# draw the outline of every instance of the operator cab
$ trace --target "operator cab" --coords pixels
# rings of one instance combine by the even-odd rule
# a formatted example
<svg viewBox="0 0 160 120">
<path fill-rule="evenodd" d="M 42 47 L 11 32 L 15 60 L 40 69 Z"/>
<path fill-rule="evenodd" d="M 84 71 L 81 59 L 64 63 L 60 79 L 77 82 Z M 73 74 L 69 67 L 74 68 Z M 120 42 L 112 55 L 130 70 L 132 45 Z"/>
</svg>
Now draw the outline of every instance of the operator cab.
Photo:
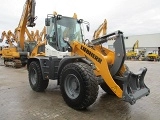
<svg viewBox="0 0 160 120">
<path fill-rule="evenodd" d="M 46 19 L 45 20 L 45 24 L 47 27 L 47 37 L 46 35 L 47 42 L 50 46 L 56 50 L 61 52 L 65 52 L 67 51 L 69 46 L 68 45 L 64 40 L 64 39 L 70 42 L 75 40 L 81 42 L 81 44 L 84 40 L 84 39 L 83 35 L 82 30 L 83 32 L 82 27 L 83 20 L 81 19 L 79 20 L 71 17 L 67 17 L 60 15 L 53 15 L 55 16 L 48 15 Z"/>
</svg>

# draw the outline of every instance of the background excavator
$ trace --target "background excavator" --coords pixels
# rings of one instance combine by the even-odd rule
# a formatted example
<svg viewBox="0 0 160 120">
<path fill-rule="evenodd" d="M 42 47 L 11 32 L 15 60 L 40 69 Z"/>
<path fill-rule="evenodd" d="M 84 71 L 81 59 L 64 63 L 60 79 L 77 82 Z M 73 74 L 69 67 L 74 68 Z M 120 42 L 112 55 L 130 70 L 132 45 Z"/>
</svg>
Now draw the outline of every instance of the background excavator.
<svg viewBox="0 0 160 120">
<path fill-rule="evenodd" d="M 12 30 L 9 30 L 6 34 L 6 31 L 3 31 L 1 37 L 0 43 L 0 47 L 1 51 L 0 49 L 0 55 L 2 55 L 2 49 L 4 48 L 8 48 L 14 46 L 16 46 L 17 45 L 14 34 L 10 31 Z"/>
<path fill-rule="evenodd" d="M 99 26 L 97 30 L 95 30 L 93 37 L 93 39 L 96 39 L 100 37 L 101 36 L 103 36 L 107 34 L 107 20 L 105 19 L 103 23 Z"/>
<path fill-rule="evenodd" d="M 0 55 L 2 55 L 2 49 L 6 47 L 9 49 L 11 47 L 17 47 L 18 41 L 15 36 L 15 34 L 10 30 L 6 33 L 4 30 L 2 33 L 0 41 L 0 46 L 1 50 L 0 51 Z M 27 42 L 35 42 L 33 41 L 38 42 L 42 40 L 41 35 L 40 33 L 39 35 L 39 30 L 36 30 L 36 32 L 32 31 L 30 33 L 29 31 L 26 27 L 25 32 L 28 38 L 24 41 Z"/>
<path fill-rule="evenodd" d="M 32 51 L 31 50 L 30 54 L 28 58 L 36 56 L 45 56 L 45 52 L 46 38 L 46 28 L 45 25 L 43 29 L 39 34 L 39 30 L 38 32 L 37 30 L 34 36 L 34 40 L 36 40 L 36 44 L 37 43 L 34 47 Z"/>
<path fill-rule="evenodd" d="M 4 47 L 5 41 L 6 39 L 7 41 L 8 37 L 5 31 L 3 31 L 1 35 L 0 44 L 0 55 L 2 55 L 2 48 Z"/>
<path fill-rule="evenodd" d="M 148 68 L 141 68 L 137 74 L 135 74 L 128 69 L 125 68 L 124 63 L 126 55 L 123 32 L 119 31 L 114 32 L 93 40 L 87 43 L 87 40 L 84 39 L 83 30 L 81 26 L 85 24 L 89 32 L 89 23 L 81 19 L 77 19 L 77 16 L 72 17 L 68 17 L 57 14 L 49 14 L 45 20 L 45 24 L 47 29 L 46 45 L 42 46 L 45 54 L 37 56 L 29 57 L 27 65 L 29 81 L 30 85 L 33 90 L 38 92 L 42 91 L 46 89 L 50 80 L 57 80 L 58 85 L 60 85 L 61 92 L 65 102 L 71 107 L 77 110 L 87 109 L 86 108 L 94 103 L 97 97 L 98 93 L 99 84 L 103 90 L 109 94 L 113 94 L 125 101 L 131 104 L 135 103 L 137 99 L 149 95 L 150 91 L 148 87 L 144 84 L 144 78 Z M 113 37 L 115 41 L 114 44 L 115 48 L 115 52 L 111 51 L 101 45 L 109 40 L 113 40 Z"/>
<path fill-rule="evenodd" d="M 14 34 L 16 42 L 17 40 L 18 46 L 16 47 L 10 46 L 10 47 L 2 49 L 2 57 L 4 60 L 4 64 L 7 66 L 12 66 L 17 68 L 23 66 L 21 65 L 25 65 L 27 62 L 28 56 L 28 52 L 31 52 L 34 47 L 36 44 L 37 43 L 32 44 L 31 42 L 25 42 L 25 32 L 26 34 L 29 33 L 25 30 L 27 30 L 27 27 L 34 27 L 35 25 L 34 20 L 35 22 L 36 17 L 35 16 L 35 0 L 26 0 L 23 10 L 22 15 L 17 28 L 16 27 Z"/>
<path fill-rule="evenodd" d="M 139 45 L 139 41 L 137 40 L 134 44 L 132 48 L 132 50 L 128 50 L 126 54 L 126 59 L 130 59 L 128 60 L 133 59 L 137 59 L 137 55 L 138 55 L 136 51 L 134 50 L 137 49 L 138 49 Z"/>
<path fill-rule="evenodd" d="M 13 34 L 11 30 L 10 29 L 7 33 L 8 37 L 7 43 L 8 41 L 9 47 L 8 48 L 17 46 L 17 39 L 16 39 L 14 34 Z"/>
<path fill-rule="evenodd" d="M 46 28 L 45 25 L 39 35 L 39 37 L 37 37 L 37 41 L 41 42 L 42 41 L 45 39 L 46 35 Z"/>
</svg>

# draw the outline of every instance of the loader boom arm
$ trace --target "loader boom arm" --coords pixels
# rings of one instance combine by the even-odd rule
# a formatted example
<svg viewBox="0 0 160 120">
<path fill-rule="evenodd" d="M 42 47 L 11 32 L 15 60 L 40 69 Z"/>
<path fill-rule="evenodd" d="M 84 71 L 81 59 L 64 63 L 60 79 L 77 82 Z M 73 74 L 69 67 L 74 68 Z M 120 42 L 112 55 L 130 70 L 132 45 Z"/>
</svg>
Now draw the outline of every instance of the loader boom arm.
<svg viewBox="0 0 160 120">
<path fill-rule="evenodd" d="M 3 31 L 1 37 L 1 38 L 3 42 L 4 38 L 8 39 L 8 36 L 5 31 Z"/>
<path fill-rule="evenodd" d="M 137 40 L 134 44 L 132 49 L 133 53 L 135 49 L 138 49 L 139 45 L 139 41 Z"/>
</svg>

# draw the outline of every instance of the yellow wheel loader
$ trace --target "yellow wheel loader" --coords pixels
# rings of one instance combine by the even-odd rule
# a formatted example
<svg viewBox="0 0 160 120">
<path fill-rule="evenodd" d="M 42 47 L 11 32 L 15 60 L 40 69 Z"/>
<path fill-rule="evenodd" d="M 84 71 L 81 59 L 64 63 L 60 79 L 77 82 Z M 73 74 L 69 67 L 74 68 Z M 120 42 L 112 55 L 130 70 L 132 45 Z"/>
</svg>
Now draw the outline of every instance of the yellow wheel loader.
<svg viewBox="0 0 160 120">
<path fill-rule="evenodd" d="M 147 68 L 141 68 L 138 73 L 135 74 L 128 69 L 124 64 L 126 54 L 123 34 L 120 30 L 88 42 L 84 38 L 83 32 L 82 25 L 86 25 L 89 31 L 89 23 L 81 19 L 77 19 L 76 17 L 68 17 L 60 15 L 55 15 L 49 14 L 45 20 L 46 25 L 47 29 L 46 44 L 44 50 L 45 56 L 35 56 L 28 59 L 27 67 L 28 71 L 29 82 L 32 89 L 37 92 L 44 91 L 47 87 L 50 80 L 57 80 L 58 85 L 60 85 L 60 89 L 63 97 L 66 104 L 74 109 L 79 110 L 85 109 L 94 103 L 97 97 L 98 93 L 98 85 L 100 85 L 104 91 L 110 94 L 115 94 L 119 98 L 123 100 L 132 104 L 136 103 L 136 100 L 142 97 L 149 95 L 150 89 L 145 85 L 144 80 L 145 75 L 147 71 Z M 113 40 L 113 37 L 115 41 L 114 44 L 115 48 L 115 52 L 112 51 L 106 48 L 101 45 L 109 40 Z"/>
<path fill-rule="evenodd" d="M 154 50 L 150 52 L 146 55 L 146 60 L 149 61 L 160 61 L 160 56 L 158 55 L 158 51 L 156 50 Z"/>
</svg>

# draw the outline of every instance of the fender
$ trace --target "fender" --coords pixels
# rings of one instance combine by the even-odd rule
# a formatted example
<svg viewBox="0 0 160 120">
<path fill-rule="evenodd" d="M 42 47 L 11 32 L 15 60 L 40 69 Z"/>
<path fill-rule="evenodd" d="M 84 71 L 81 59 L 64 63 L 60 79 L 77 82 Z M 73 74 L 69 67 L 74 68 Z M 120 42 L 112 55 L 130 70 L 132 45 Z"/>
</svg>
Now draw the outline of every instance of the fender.
<svg viewBox="0 0 160 120">
<path fill-rule="evenodd" d="M 58 78 L 57 70 L 58 70 L 59 63 L 61 60 L 61 58 L 57 58 L 56 56 L 51 56 L 49 57 L 45 56 L 47 57 L 41 56 L 43 57 L 39 56 L 37 57 L 29 58 L 28 61 L 27 65 L 27 69 L 28 69 L 31 62 L 33 61 L 37 61 L 39 64 L 41 68 L 43 79 L 44 80 L 50 79 L 55 80 Z"/>
</svg>

